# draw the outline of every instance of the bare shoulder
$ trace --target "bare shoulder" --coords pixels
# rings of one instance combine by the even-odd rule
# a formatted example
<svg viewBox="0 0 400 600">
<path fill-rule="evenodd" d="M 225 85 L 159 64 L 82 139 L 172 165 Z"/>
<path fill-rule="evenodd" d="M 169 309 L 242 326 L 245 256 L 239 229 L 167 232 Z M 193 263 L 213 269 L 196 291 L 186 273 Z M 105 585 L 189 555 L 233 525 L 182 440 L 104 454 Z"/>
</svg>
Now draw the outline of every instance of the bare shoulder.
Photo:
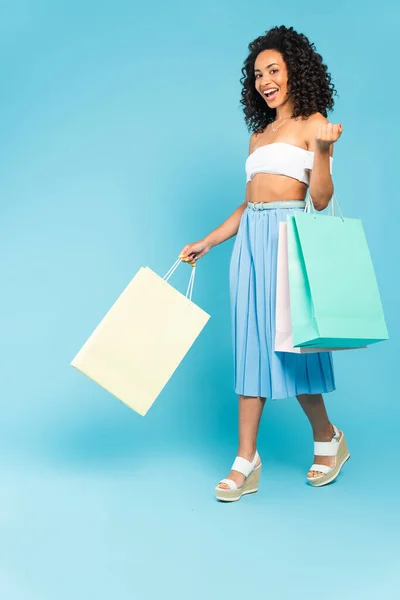
<svg viewBox="0 0 400 600">
<path fill-rule="evenodd" d="M 249 154 L 251 154 L 258 139 L 261 134 L 262 136 L 263 130 L 259 130 L 251 134 L 249 144 Z"/>
<path fill-rule="evenodd" d="M 248 152 L 249 156 L 252 152 L 255 144 L 255 142 L 257 135 L 258 134 L 254 133 L 250 135 L 249 146 Z"/>
<path fill-rule="evenodd" d="M 314 152 L 315 148 L 315 138 L 321 125 L 329 123 L 329 121 L 321 112 L 316 112 L 311 115 L 304 122 L 304 138 L 306 142 L 308 150 Z M 333 153 L 333 143 L 330 149 L 330 157 Z"/>
</svg>

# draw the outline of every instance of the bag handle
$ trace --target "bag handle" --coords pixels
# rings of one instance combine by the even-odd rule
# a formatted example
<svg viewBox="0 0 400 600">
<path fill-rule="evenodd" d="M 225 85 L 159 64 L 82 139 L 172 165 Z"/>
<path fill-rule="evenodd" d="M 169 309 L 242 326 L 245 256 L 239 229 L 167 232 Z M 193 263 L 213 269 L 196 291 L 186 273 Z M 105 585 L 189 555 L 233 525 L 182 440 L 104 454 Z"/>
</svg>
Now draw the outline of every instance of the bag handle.
<svg viewBox="0 0 400 600">
<path fill-rule="evenodd" d="M 342 221 L 344 221 L 344 218 L 338 201 L 336 197 L 335 192 L 333 192 L 333 195 L 329 203 L 328 217 L 329 216 L 335 216 L 335 202 L 338 208 Z M 315 215 L 316 213 L 310 193 L 309 195 L 309 189 L 307 189 L 307 193 L 306 204 L 304 210 L 304 212 L 310 213 L 310 208 L 311 206 Z"/>
<path fill-rule="evenodd" d="M 195 276 L 196 264 L 192 269 L 186 294 L 186 298 L 189 298 L 190 302 L 192 300 L 192 296 Z M 182 262 L 181 259 L 178 259 L 167 272 L 164 276 L 163 278 L 166 282 L 167 281 L 175 271 L 181 262 Z"/>
</svg>

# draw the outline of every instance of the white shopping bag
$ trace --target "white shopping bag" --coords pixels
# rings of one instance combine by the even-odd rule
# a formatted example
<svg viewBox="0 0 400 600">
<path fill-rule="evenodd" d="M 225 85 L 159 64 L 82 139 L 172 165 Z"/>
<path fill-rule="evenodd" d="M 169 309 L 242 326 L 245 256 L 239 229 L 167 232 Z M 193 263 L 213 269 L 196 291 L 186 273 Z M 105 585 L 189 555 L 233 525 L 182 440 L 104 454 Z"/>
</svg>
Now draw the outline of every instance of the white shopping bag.
<svg viewBox="0 0 400 600">
<path fill-rule="evenodd" d="M 85 343 L 70 364 L 75 368 L 90 378 L 141 415 L 145 415 L 180 363 L 210 318 L 209 314 L 191 301 L 196 267 L 192 267 L 188 288 L 185 297 L 167 281 L 182 261 L 178 259 L 165 276 L 161 277 L 148 267 L 141 267 Z"/>
</svg>

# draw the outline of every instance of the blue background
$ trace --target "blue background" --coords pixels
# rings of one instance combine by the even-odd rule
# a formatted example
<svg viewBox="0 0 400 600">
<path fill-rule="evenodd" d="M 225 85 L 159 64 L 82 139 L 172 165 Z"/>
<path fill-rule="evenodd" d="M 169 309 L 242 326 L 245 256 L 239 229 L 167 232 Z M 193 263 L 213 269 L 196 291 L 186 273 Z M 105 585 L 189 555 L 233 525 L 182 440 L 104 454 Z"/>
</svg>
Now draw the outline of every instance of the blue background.
<svg viewBox="0 0 400 600">
<path fill-rule="evenodd" d="M 399 9 L 396 3 L 346 2 L 287 1 L 283 7 L 255 0 L 250 4 L 237 1 L 167 2 L 16 0 L 0 4 L 1 85 L 0 235 L 2 290 L 0 301 L 1 348 L 0 445 L 0 596 L 6 600 L 124 599 L 245 597 L 261 593 L 277 599 L 394 598 L 399 582 L 399 507 L 398 445 L 400 409 L 395 380 L 398 370 L 398 188 L 397 41 Z M 336 194 L 345 215 L 362 218 L 375 266 L 391 340 L 362 351 L 335 354 L 337 390 L 325 397 L 331 420 L 346 432 L 352 457 L 335 484 L 317 490 L 305 484 L 305 475 L 313 459 L 311 429 L 296 400 L 267 401 L 257 444 L 264 464 L 259 493 L 229 505 L 216 502 L 213 489 L 219 479 L 227 476 L 237 448 L 237 398 L 234 394 L 227 268 L 234 238 L 215 248 L 198 264 L 193 300 L 212 315 L 210 321 L 144 419 L 69 366 L 70 361 L 142 264 L 164 276 L 184 245 L 201 238 L 224 221 L 244 199 L 248 134 L 239 102 L 241 69 L 250 41 L 279 24 L 292 25 L 316 43 L 340 94 L 330 121 L 343 124 L 344 132 L 335 147 L 334 174 Z M 184 292 L 191 267 L 182 264 L 170 281 Z"/>
</svg>

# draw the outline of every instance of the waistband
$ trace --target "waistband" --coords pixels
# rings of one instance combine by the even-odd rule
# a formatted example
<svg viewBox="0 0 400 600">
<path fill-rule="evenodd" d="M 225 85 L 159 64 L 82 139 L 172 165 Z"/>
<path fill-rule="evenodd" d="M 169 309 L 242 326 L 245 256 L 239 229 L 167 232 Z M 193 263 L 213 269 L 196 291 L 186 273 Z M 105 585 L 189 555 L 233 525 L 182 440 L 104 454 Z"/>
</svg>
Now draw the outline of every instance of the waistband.
<svg viewBox="0 0 400 600">
<path fill-rule="evenodd" d="M 267 202 L 260 202 L 256 203 L 248 202 L 248 207 L 253 210 L 258 210 L 284 208 L 304 208 L 306 204 L 305 200 L 281 200 L 283 201 Z"/>
</svg>

